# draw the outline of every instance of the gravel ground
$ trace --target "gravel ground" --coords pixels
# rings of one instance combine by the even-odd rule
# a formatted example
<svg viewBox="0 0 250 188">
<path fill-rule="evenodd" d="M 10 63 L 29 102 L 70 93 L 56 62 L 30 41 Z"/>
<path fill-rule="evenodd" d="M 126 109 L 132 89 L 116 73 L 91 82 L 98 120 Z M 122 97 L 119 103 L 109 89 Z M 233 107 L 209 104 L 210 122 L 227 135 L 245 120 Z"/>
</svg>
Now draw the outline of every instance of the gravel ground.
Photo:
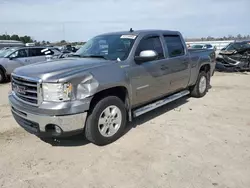
<svg viewBox="0 0 250 188">
<path fill-rule="evenodd" d="M 104 147 L 99 147 L 88 143 L 80 135 L 66 140 L 60 140 L 51 144 L 42 141 L 36 137 L 27 133 L 15 123 L 11 115 L 7 97 L 9 89 L 9 84 L 0 85 L 0 121 L 0 187 L 12 187 L 16 188 L 29 187 L 43 188 L 63 187 L 77 188 L 81 187 L 100 188 L 207 188 L 215 187 L 220 188 L 250 188 L 250 182 L 250 88 L 250 75 L 244 74 L 227 74 L 217 73 L 212 79 L 212 87 L 207 95 L 203 99 L 184 98 L 135 119 L 134 123 L 129 125 L 126 134 L 120 139 L 114 143 Z"/>
</svg>

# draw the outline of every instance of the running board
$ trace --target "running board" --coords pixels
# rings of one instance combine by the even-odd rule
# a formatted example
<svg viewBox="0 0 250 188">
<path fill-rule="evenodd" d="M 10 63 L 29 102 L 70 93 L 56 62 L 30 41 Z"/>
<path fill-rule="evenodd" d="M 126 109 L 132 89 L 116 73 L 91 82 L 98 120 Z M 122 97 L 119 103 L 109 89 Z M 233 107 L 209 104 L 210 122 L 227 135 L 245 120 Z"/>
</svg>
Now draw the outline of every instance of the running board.
<svg viewBox="0 0 250 188">
<path fill-rule="evenodd" d="M 133 114 L 134 117 L 137 117 L 152 110 L 164 105 L 171 102 L 183 97 L 191 93 L 190 92 L 189 90 L 185 90 L 180 92 L 167 97 L 168 98 L 165 98 L 150 104 L 142 107 L 134 111 Z"/>
</svg>

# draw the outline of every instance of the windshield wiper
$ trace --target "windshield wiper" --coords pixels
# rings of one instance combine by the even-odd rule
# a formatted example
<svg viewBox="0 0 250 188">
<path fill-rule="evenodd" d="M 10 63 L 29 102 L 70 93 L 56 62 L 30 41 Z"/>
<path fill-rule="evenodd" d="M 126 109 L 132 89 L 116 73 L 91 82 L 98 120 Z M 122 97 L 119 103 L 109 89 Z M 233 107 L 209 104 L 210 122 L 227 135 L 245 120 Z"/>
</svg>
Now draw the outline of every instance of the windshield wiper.
<svg viewBox="0 0 250 188">
<path fill-rule="evenodd" d="M 108 59 L 104 56 L 100 55 L 90 55 L 86 56 L 80 56 L 83 58 L 101 58 L 106 60 Z"/>
</svg>

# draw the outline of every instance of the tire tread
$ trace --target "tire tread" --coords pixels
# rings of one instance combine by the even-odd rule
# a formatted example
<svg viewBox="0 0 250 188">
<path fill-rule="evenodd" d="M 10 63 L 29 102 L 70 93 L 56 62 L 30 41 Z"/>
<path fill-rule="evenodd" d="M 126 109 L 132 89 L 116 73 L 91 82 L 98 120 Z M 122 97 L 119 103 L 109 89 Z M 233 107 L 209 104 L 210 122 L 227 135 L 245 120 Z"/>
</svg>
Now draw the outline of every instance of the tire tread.
<svg viewBox="0 0 250 188">
<path fill-rule="evenodd" d="M 206 95 L 206 94 L 208 90 L 208 86 L 210 83 L 210 76 L 208 76 L 209 72 L 207 74 L 205 71 L 201 71 L 198 76 L 196 83 L 191 89 L 191 96 L 196 98 L 200 98 Z M 202 76 L 205 76 L 207 81 L 207 87 L 204 93 L 200 93 L 199 90 L 199 82 Z"/>
<path fill-rule="evenodd" d="M 126 115 L 126 111 L 125 106 L 121 99 L 116 96 L 110 96 L 103 98 L 96 103 L 96 104 L 89 113 L 90 113 L 87 118 L 87 120 L 85 126 L 85 137 L 91 142 L 97 145 L 103 146 L 101 145 L 106 145 L 116 140 L 122 135 L 124 127 L 125 127 L 127 119 Z M 123 121 L 121 126 L 117 133 L 113 136 L 109 138 L 101 139 L 100 140 L 100 135 L 95 135 L 93 128 L 94 125 L 93 124 L 95 120 L 94 118 L 98 116 L 99 116 L 99 109 L 100 109 L 104 106 L 105 106 L 110 103 L 110 104 L 117 103 L 118 106 L 120 106 L 123 116 L 122 114 Z"/>
</svg>

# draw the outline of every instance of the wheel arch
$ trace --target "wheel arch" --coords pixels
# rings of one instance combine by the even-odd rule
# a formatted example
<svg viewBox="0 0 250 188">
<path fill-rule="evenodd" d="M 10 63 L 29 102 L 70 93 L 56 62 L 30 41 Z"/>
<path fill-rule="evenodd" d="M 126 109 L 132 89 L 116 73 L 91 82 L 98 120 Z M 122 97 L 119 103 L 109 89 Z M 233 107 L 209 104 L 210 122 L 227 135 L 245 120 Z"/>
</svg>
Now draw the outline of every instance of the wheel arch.
<svg viewBox="0 0 250 188">
<path fill-rule="evenodd" d="M 119 86 L 115 86 L 109 87 L 99 91 L 93 95 L 93 97 L 90 102 L 90 111 L 92 111 L 95 105 L 102 99 L 108 96 L 116 96 L 121 99 L 124 103 L 127 111 L 129 121 L 132 121 L 131 97 L 131 93 L 130 95 L 129 90 L 126 86 L 120 85 Z"/>
<path fill-rule="evenodd" d="M 199 73 L 202 71 L 207 72 L 205 73 L 211 72 L 211 65 L 209 64 L 204 64 L 200 66 Z"/>
<path fill-rule="evenodd" d="M 128 88 L 124 86 L 113 86 L 101 90 L 94 94 L 92 100 L 91 98 L 90 107 L 92 107 L 99 101 L 104 98 L 108 96 L 117 96 L 119 98 L 127 105 L 130 106 L 130 102 L 130 98 L 128 90 Z M 125 103 L 129 103 L 129 104 L 127 104 Z"/>
<path fill-rule="evenodd" d="M 1 64 L 0 67 L 0 71 L 2 71 L 4 75 L 3 76 L 2 80 L 0 82 L 5 82 L 7 78 L 6 70 Z"/>
<path fill-rule="evenodd" d="M 1 64 L 0 66 L 0 70 L 2 70 L 6 75 L 6 70 Z"/>
</svg>

